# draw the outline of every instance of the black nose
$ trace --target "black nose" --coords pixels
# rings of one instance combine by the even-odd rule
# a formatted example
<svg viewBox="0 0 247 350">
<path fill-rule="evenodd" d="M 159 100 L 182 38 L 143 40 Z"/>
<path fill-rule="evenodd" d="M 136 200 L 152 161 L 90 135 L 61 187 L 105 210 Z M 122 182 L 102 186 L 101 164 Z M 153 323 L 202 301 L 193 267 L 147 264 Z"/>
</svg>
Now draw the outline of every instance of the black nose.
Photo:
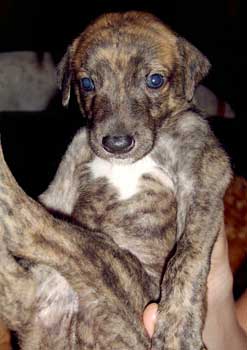
<svg viewBox="0 0 247 350">
<path fill-rule="evenodd" d="M 111 153 L 126 153 L 130 151 L 134 146 L 134 139 L 132 136 L 128 135 L 116 135 L 110 136 L 112 135 L 108 135 L 104 137 L 103 136 L 102 142 L 104 149 Z"/>
</svg>

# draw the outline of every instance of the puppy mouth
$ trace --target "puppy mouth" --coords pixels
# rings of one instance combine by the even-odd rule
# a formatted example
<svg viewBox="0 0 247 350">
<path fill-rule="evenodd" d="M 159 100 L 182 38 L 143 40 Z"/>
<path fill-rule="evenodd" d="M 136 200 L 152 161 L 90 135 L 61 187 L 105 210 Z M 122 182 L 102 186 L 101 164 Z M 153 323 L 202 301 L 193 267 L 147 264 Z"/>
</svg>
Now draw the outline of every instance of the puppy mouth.
<svg viewBox="0 0 247 350">
<path fill-rule="evenodd" d="M 130 152 L 135 146 L 135 141 L 134 136 L 121 134 L 122 135 L 107 135 L 102 138 L 102 145 L 104 150 L 113 155 L 117 155 L 126 154 Z"/>
</svg>

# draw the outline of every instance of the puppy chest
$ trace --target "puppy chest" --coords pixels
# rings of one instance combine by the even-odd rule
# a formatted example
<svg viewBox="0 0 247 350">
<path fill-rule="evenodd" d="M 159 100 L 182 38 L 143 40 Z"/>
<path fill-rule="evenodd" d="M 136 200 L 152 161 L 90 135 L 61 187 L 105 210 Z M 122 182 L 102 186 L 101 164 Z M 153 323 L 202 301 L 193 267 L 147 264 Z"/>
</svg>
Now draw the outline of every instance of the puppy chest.
<svg viewBox="0 0 247 350">
<path fill-rule="evenodd" d="M 121 226 L 121 220 L 125 224 L 133 225 L 134 221 L 139 226 L 147 225 L 152 224 L 154 219 L 157 223 L 163 215 L 160 214 L 160 210 L 166 210 L 168 193 L 173 193 L 173 186 L 171 181 L 167 175 L 158 169 L 154 162 L 150 157 L 133 164 L 124 165 L 111 163 L 101 159 L 96 158 L 86 167 L 90 170 L 85 179 L 81 179 L 81 187 L 80 194 L 72 215 L 79 222 L 91 229 L 101 230 L 105 224 L 111 222 L 113 227 Z"/>
<path fill-rule="evenodd" d="M 148 175 L 153 177 L 155 179 L 165 187 L 173 190 L 173 184 L 171 180 L 166 173 L 159 168 L 150 156 L 148 156 L 132 164 L 121 164 L 104 160 L 99 158 L 95 158 L 90 165 L 90 170 L 92 178 L 95 180 L 102 178 L 106 179 L 109 185 L 111 185 L 117 193 L 119 200 L 125 200 L 129 199 L 141 191 L 141 184 L 143 180 L 143 177 Z"/>
</svg>

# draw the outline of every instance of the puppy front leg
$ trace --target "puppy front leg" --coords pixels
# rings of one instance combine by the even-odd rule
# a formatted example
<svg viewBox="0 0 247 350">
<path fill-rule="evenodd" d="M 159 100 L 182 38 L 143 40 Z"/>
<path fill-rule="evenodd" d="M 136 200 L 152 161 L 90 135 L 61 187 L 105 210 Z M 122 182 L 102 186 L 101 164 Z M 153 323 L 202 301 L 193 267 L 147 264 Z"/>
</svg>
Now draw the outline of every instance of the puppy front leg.
<svg viewBox="0 0 247 350">
<path fill-rule="evenodd" d="M 191 209 L 190 216 L 183 235 L 177 245 L 176 253 L 169 262 L 162 284 L 162 296 L 159 308 L 159 315 L 156 327 L 155 335 L 153 341 L 153 349 L 178 350 L 201 350 L 206 349 L 203 343 L 202 336 L 206 307 L 205 303 L 207 290 L 206 283 L 210 265 L 209 264 L 212 248 L 223 220 L 222 213 L 222 204 L 218 203 L 218 210 L 214 210 L 208 211 L 205 218 L 205 208 L 198 208 L 198 202 L 195 210 Z"/>
<path fill-rule="evenodd" d="M 183 161 L 177 167 L 182 174 L 179 186 L 178 195 L 178 237 L 176 252 L 169 262 L 162 283 L 162 293 L 155 333 L 153 339 L 153 350 L 200 350 L 205 349 L 202 338 L 202 332 L 204 323 L 207 285 L 207 278 L 210 266 L 211 253 L 223 220 L 223 196 L 230 179 L 231 174 L 228 160 L 223 152 L 214 140 L 210 139 L 193 158 L 187 157 L 187 163 Z M 192 186 L 185 186 L 184 182 L 191 180 Z M 186 159 L 185 155 L 181 158 Z"/>
<path fill-rule="evenodd" d="M 69 215 L 71 214 L 79 194 L 80 182 L 79 174 L 77 169 L 77 167 L 91 161 L 92 153 L 88 145 L 87 134 L 85 129 L 80 129 L 74 137 L 65 154 L 60 164 L 53 180 L 45 192 L 39 196 L 39 201 L 47 208 L 65 215 Z"/>
</svg>

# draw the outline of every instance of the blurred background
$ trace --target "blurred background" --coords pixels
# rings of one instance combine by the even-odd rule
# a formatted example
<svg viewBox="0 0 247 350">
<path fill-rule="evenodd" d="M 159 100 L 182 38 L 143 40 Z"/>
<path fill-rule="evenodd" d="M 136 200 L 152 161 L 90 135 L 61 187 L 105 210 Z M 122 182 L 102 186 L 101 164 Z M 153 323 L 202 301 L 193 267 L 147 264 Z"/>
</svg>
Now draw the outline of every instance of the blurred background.
<svg viewBox="0 0 247 350">
<path fill-rule="evenodd" d="M 243 113 L 242 99 L 246 76 L 246 33 L 245 0 L 235 0 L 200 1 L 162 0 L 100 0 L 84 1 L 72 0 L 68 1 L 28 0 L 23 1 L 15 0 L 0 0 L 0 51 L 31 50 L 40 52 L 51 51 L 56 61 L 61 57 L 66 47 L 85 27 L 90 21 L 103 12 L 128 10 L 133 9 L 150 11 L 158 16 L 167 23 L 176 31 L 184 36 L 208 56 L 213 65 L 209 79 L 209 83 L 217 94 L 229 100 L 238 112 Z"/>
<path fill-rule="evenodd" d="M 44 191 L 54 175 L 61 158 L 76 130 L 83 124 L 83 120 L 77 109 L 76 104 L 72 102 L 67 110 L 62 109 L 59 96 L 56 91 L 55 82 L 55 66 L 64 53 L 68 45 L 86 26 L 95 17 L 105 12 L 114 11 L 139 10 L 152 12 L 192 43 L 208 57 L 212 64 L 210 73 L 203 83 L 213 94 L 209 100 L 202 94 L 202 103 L 210 104 L 210 122 L 213 129 L 230 156 L 235 174 L 241 176 L 228 198 L 227 221 L 231 228 L 229 236 L 234 261 L 241 255 L 241 263 L 235 264 L 235 292 L 236 298 L 247 285 L 247 185 L 246 138 L 247 116 L 245 104 L 246 100 L 247 54 L 246 2 L 242 0 L 193 1 L 162 0 L 93 0 L 89 1 L 25 0 L 0 0 L 0 125 L 3 145 L 8 163 L 21 186 L 33 197 Z M 24 56 L 16 56 L 16 51 L 32 51 Z M 33 85 L 28 84 L 33 81 L 33 74 L 38 77 Z M 48 99 L 43 99 L 45 93 Z M 24 87 L 28 86 L 27 93 Z"/>
</svg>

